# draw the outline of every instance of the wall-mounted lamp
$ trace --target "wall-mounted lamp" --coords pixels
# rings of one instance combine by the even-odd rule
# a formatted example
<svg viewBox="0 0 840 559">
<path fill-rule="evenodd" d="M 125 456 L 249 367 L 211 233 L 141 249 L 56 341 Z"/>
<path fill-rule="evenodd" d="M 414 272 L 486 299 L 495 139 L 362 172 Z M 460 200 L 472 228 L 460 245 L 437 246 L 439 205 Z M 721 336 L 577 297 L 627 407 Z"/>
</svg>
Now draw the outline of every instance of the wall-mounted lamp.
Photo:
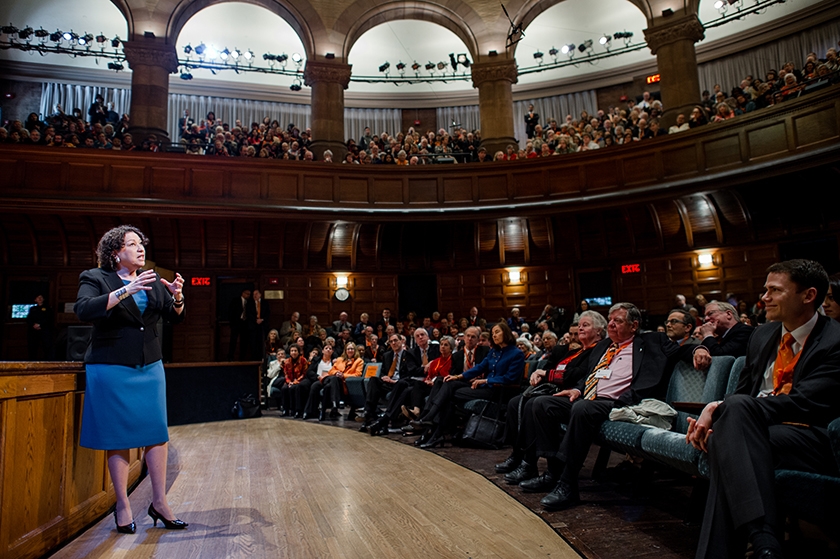
<svg viewBox="0 0 840 559">
<path fill-rule="evenodd" d="M 348 276 L 346 275 L 338 275 L 336 276 L 335 285 L 336 289 L 345 288 L 347 287 L 348 283 Z"/>
<path fill-rule="evenodd" d="M 698 261 L 699 265 L 704 266 L 712 265 L 714 260 L 713 254 L 709 253 L 703 253 L 698 255 Z"/>
<path fill-rule="evenodd" d="M 508 282 L 511 284 L 517 284 L 521 283 L 521 271 L 517 269 L 507 269 L 508 277 Z"/>
</svg>

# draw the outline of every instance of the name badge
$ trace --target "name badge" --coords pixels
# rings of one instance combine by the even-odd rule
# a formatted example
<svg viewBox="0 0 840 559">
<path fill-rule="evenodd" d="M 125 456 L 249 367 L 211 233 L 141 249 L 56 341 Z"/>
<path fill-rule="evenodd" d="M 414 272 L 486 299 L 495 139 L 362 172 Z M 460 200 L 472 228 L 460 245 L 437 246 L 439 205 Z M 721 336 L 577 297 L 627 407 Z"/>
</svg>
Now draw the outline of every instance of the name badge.
<svg viewBox="0 0 840 559">
<path fill-rule="evenodd" d="M 607 368 L 596 371 L 595 378 L 600 379 L 609 379 L 611 375 L 611 369 Z"/>
<path fill-rule="evenodd" d="M 556 368 L 555 370 L 558 371 L 563 371 L 566 369 L 566 365 L 564 364 L 559 364 Z"/>
</svg>

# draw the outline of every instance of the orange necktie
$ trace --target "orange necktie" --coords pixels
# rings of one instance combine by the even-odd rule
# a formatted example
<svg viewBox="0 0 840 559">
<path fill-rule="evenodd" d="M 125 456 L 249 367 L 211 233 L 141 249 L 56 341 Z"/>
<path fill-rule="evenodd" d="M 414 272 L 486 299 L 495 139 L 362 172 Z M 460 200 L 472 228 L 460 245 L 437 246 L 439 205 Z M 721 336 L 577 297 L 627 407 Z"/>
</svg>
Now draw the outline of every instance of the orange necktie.
<svg viewBox="0 0 840 559">
<path fill-rule="evenodd" d="M 474 366 L 473 363 L 473 352 L 474 351 L 470 350 L 467 352 L 466 359 L 465 370 L 469 370 L 470 369 Z"/>
<path fill-rule="evenodd" d="M 795 341 L 791 333 L 786 333 L 783 338 L 779 348 L 773 371 L 774 395 L 784 394 L 788 394 L 792 387 L 794 369 L 798 361 L 801 351 L 794 356 L 793 345 Z"/>
<path fill-rule="evenodd" d="M 395 373 L 398 359 L 398 355 L 396 354 L 395 354 L 392 360 L 392 362 L 388 372 L 388 377 L 394 378 L 393 377 Z"/>
<path fill-rule="evenodd" d="M 611 344 L 607 351 L 593 370 L 589 375 L 586 380 L 584 391 L 583 398 L 587 400 L 593 400 L 596 398 L 597 386 L 599 379 L 595 377 L 599 370 L 608 368 L 616 354 L 633 342 L 632 340 L 620 346 L 616 343 Z"/>
</svg>

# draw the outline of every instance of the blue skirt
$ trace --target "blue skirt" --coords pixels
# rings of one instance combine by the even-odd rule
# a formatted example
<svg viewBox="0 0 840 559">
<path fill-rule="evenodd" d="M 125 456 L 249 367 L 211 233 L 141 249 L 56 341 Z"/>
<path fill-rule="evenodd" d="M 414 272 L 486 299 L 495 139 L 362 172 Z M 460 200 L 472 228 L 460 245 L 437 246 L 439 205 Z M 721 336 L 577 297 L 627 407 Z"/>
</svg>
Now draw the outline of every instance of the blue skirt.
<svg viewBox="0 0 840 559">
<path fill-rule="evenodd" d="M 150 446 L 168 441 L 165 380 L 162 361 L 135 367 L 110 364 L 86 364 L 86 384 L 80 441 L 80 446 L 101 450 L 118 450 Z"/>
</svg>

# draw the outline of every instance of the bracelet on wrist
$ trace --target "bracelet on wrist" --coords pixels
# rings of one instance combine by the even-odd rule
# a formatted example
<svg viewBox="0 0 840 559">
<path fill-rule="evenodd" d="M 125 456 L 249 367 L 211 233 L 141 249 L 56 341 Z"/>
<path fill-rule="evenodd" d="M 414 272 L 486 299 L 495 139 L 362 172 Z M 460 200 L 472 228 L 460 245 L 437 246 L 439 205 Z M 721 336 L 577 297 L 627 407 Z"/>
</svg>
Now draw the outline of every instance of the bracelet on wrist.
<svg viewBox="0 0 840 559">
<path fill-rule="evenodd" d="M 123 287 L 115 292 L 116 298 L 117 296 L 118 301 L 121 301 L 125 299 L 130 296 L 130 295 L 125 287 Z"/>
</svg>

